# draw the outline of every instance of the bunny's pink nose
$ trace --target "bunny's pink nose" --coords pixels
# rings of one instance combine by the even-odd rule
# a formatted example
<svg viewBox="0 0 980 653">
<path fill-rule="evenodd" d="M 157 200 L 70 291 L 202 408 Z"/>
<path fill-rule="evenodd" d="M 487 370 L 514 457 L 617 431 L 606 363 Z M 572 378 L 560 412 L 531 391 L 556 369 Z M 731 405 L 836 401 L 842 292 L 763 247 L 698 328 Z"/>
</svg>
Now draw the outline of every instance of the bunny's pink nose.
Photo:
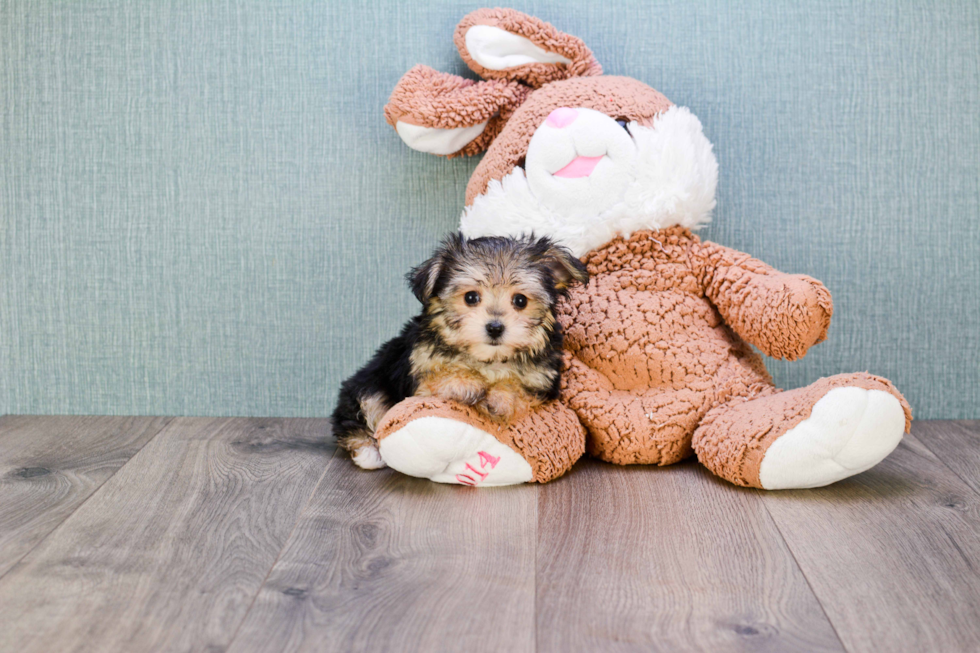
<svg viewBox="0 0 980 653">
<path fill-rule="evenodd" d="M 549 126 L 560 129 L 572 124 L 577 117 L 577 111 L 574 109 L 565 107 L 561 107 L 552 111 L 548 116 L 546 121 Z"/>
</svg>

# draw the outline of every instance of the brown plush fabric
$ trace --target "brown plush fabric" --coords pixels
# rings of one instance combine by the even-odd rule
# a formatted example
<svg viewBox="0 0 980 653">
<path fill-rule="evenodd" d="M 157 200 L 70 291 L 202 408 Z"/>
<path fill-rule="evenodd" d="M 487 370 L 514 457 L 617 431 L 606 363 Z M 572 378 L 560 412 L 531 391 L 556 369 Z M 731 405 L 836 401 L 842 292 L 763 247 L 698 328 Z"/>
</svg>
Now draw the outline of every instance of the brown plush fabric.
<svg viewBox="0 0 980 653">
<path fill-rule="evenodd" d="M 470 126 L 489 121 L 482 133 L 458 152 L 447 155 L 447 159 L 464 155 L 474 155 L 482 152 L 499 133 L 514 111 L 530 95 L 531 89 L 518 83 L 497 80 L 478 82 L 447 73 L 442 73 L 424 65 L 417 65 L 401 77 L 384 108 L 387 123 L 394 127 L 398 121 L 425 127 L 447 129 Z"/>
<path fill-rule="evenodd" d="M 702 260 L 692 255 L 700 240 L 686 229 L 676 227 L 656 232 L 642 231 L 627 239 L 617 239 L 585 257 L 592 280 L 587 287 L 574 290 L 560 317 L 567 351 L 575 357 L 565 374 L 570 406 L 577 413 L 589 432 L 588 452 L 615 464 L 671 464 L 691 454 L 691 436 L 707 410 L 733 396 L 754 396 L 771 388 L 771 380 L 760 359 L 725 322 L 704 291 Z"/>
<path fill-rule="evenodd" d="M 454 41 L 461 56 L 472 71 L 485 79 L 518 80 L 533 88 L 537 88 L 547 83 L 572 77 L 595 76 L 602 74 L 602 68 L 589 49 L 581 39 L 559 31 L 547 22 L 508 8 L 484 8 L 472 12 L 463 18 L 455 30 Z M 542 63 L 527 64 L 504 70 L 491 70 L 485 68 L 472 59 L 465 45 L 466 32 L 475 25 L 489 25 L 527 38 L 536 45 L 547 51 L 556 53 L 569 59 L 571 63 L 548 64 Z"/>
<path fill-rule="evenodd" d="M 673 105 L 667 98 L 647 85 L 628 77 L 603 76 L 599 77 L 576 78 L 555 82 L 535 91 L 513 114 L 492 144 L 471 177 L 466 190 L 466 205 L 472 204 L 476 197 L 484 192 L 491 179 L 501 179 L 512 171 L 524 157 L 534 132 L 545 120 L 551 111 L 559 107 L 583 107 L 600 111 L 615 118 L 646 123 Z"/>
<path fill-rule="evenodd" d="M 585 258 L 592 280 L 587 287 L 574 290 L 559 317 L 566 336 L 567 368 L 564 378 L 566 400 L 588 429 L 587 452 L 615 464 L 671 464 L 693 453 L 695 432 L 699 433 L 697 456 L 711 471 L 737 484 L 758 486 L 758 466 L 771 441 L 809 415 L 812 407 L 830 388 L 849 384 L 892 392 L 912 416 L 904 399 L 886 380 L 868 375 L 844 375 L 788 393 L 778 393 L 760 358 L 747 343 L 754 343 L 769 355 L 796 359 L 825 337 L 832 309 L 829 293 L 819 282 L 808 277 L 781 273 L 749 256 L 712 243 L 703 242 L 681 226 L 655 232 L 642 231 L 591 252 Z"/>
<path fill-rule="evenodd" d="M 694 435 L 693 445 L 699 460 L 713 473 L 738 485 L 760 488 L 759 470 L 765 453 L 774 441 L 810 416 L 813 406 L 833 388 L 853 387 L 886 391 L 899 399 L 906 416 L 906 433 L 910 430 L 912 417 L 909 405 L 895 387 L 886 379 L 866 373 L 852 373 L 823 378 L 808 386 L 785 392 L 772 391 L 754 399 L 737 397 L 708 411 Z"/>
<path fill-rule="evenodd" d="M 549 481 L 567 472 L 584 453 L 585 431 L 574 413 L 558 401 L 551 402 L 514 420 L 506 427 L 487 418 L 471 407 L 433 397 L 411 397 L 399 403 L 386 414 L 375 433 L 379 442 L 415 419 L 423 417 L 444 417 L 468 424 L 489 433 L 518 453 L 531 465 L 533 475 L 532 480 L 541 483 Z"/>
</svg>

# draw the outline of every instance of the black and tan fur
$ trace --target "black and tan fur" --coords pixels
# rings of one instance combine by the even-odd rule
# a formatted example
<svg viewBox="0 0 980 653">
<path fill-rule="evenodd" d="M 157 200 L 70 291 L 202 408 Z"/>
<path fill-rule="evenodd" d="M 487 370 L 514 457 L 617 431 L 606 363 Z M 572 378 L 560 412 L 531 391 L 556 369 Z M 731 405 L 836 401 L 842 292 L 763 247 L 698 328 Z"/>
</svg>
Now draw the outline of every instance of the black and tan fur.
<svg viewBox="0 0 980 653">
<path fill-rule="evenodd" d="M 400 335 L 384 344 L 365 366 L 342 384 L 336 409 L 333 414 L 333 426 L 339 445 L 350 452 L 361 467 L 383 467 L 373 433 L 387 409 L 408 396 L 438 396 L 476 407 L 490 417 L 505 422 L 517 414 L 558 396 L 560 385 L 562 334 L 554 312 L 559 300 L 567 295 L 570 284 L 588 282 L 585 266 L 562 247 L 545 238 L 517 238 L 487 237 L 468 240 L 456 233 L 445 240 L 433 257 L 407 274 L 411 288 L 423 306 L 423 313 L 406 323 Z"/>
</svg>

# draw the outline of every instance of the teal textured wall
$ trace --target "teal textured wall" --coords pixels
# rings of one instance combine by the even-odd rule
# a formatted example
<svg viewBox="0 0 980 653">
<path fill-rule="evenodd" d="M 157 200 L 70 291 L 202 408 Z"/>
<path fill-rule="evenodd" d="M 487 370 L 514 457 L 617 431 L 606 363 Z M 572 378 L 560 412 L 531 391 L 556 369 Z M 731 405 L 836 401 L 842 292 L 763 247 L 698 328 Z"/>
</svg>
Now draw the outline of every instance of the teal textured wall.
<svg viewBox="0 0 980 653">
<path fill-rule="evenodd" d="M 478 3 L 240 1 L 0 0 L 0 413 L 72 413 L 315 416 L 329 414 L 337 385 L 417 308 L 401 279 L 456 222 L 474 160 L 430 158 L 404 147 L 382 118 L 382 106 L 399 76 L 416 62 L 463 74 L 451 37 L 455 23 Z M 975 0 L 883 3 L 855 1 L 711 2 L 658 0 L 626 2 L 513 2 L 517 6 L 587 40 L 608 73 L 636 76 L 698 114 L 720 162 L 718 210 L 702 236 L 750 253 L 782 269 L 817 276 L 833 291 L 836 309 L 829 339 L 800 362 L 771 364 L 777 383 L 790 388 L 836 372 L 867 370 L 890 377 L 906 394 L 919 418 L 980 418 L 980 7 Z"/>
</svg>

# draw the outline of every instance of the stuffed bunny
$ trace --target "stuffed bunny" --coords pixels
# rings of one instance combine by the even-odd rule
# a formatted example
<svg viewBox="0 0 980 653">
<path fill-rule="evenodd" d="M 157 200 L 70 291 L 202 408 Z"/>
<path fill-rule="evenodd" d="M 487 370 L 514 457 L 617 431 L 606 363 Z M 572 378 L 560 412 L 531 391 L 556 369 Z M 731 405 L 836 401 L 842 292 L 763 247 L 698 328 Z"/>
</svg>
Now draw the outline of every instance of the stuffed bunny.
<svg viewBox="0 0 980 653">
<path fill-rule="evenodd" d="M 820 282 L 808 276 L 782 273 L 745 254 L 700 239 L 691 232 L 708 222 L 715 203 L 717 164 L 698 118 L 644 83 L 628 77 L 606 76 L 585 43 L 535 18 L 510 9 L 480 9 L 466 16 L 455 30 L 455 44 L 469 67 L 486 81 L 476 82 L 418 65 L 401 78 L 384 110 L 388 121 L 411 148 L 449 157 L 487 152 L 469 181 L 460 229 L 467 236 L 536 234 L 553 238 L 583 258 L 593 279 L 588 286 L 573 291 L 561 314 L 566 349 L 561 398 L 502 428 L 469 408 L 433 398 L 410 398 L 391 409 L 377 429 L 381 458 L 395 470 L 441 482 L 485 486 L 548 481 L 566 472 L 584 452 L 616 464 L 671 464 L 694 454 L 711 472 L 735 484 L 768 489 L 817 487 L 872 468 L 896 447 L 912 421 L 909 405 L 888 380 L 866 373 L 840 374 L 788 392 L 775 388 L 755 347 L 772 357 L 795 360 L 825 338 L 832 314 L 832 297 Z"/>
</svg>

